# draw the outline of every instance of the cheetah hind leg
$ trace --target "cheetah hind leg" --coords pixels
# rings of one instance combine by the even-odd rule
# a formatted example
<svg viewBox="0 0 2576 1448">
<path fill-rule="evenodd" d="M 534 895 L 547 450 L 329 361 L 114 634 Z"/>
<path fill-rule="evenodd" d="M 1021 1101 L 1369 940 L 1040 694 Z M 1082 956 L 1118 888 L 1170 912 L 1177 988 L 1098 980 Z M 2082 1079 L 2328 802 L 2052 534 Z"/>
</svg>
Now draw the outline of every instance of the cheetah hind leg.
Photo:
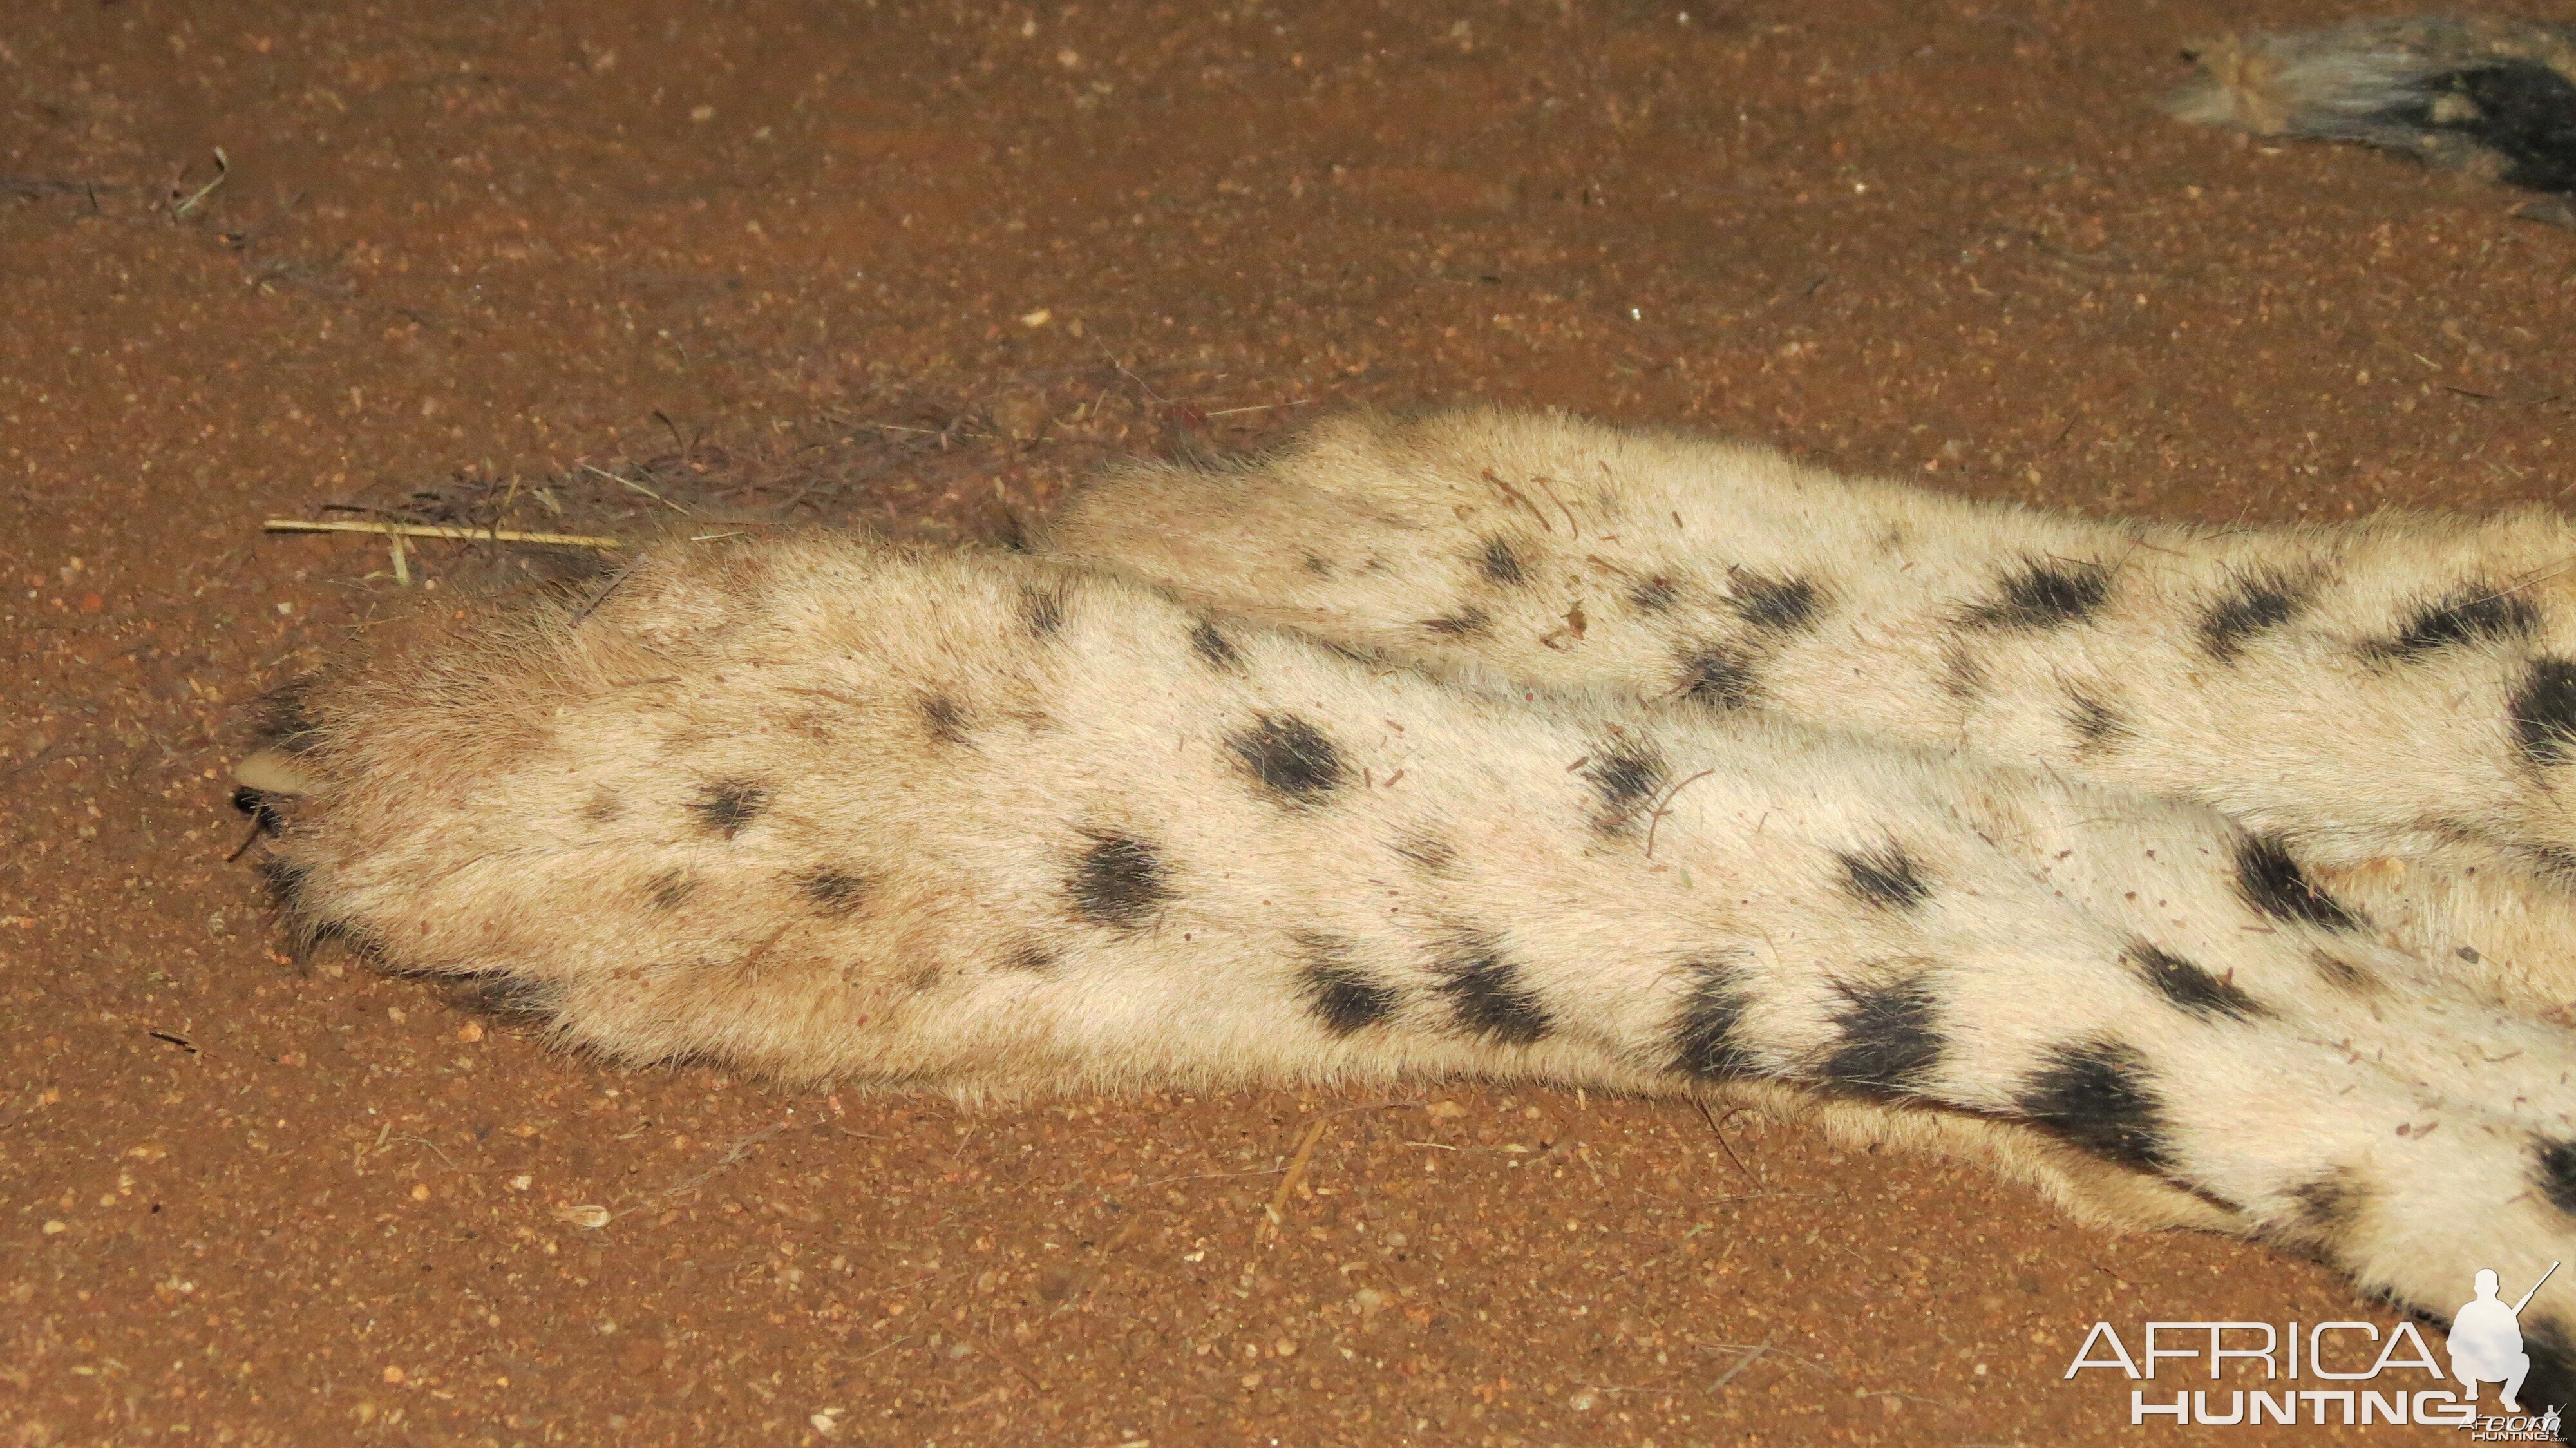
<svg viewBox="0 0 2576 1448">
<path fill-rule="evenodd" d="M 2083 1225 L 2116 1232 L 2191 1229 L 2239 1236 L 2247 1229 L 2243 1218 L 2212 1202 L 2153 1177 L 2104 1162 L 2020 1124 L 1857 1098 L 1831 1099 L 1766 1083 L 1734 1082 L 1710 1087 L 1711 1105 L 1752 1110 L 1774 1120 L 1812 1122 L 1845 1149 L 1866 1151 L 1884 1148 L 1960 1161 L 2036 1191 Z M 263 748 L 246 757 L 234 770 L 235 782 L 251 798 L 246 808 L 267 810 L 314 793 L 317 786 L 282 749 Z"/>
<path fill-rule="evenodd" d="M 2538 1062 L 2484 1062 L 2468 1020 L 2393 975 L 2369 1011 L 2311 1015 L 2316 957 L 2369 952 L 2326 924 L 2264 917 L 2224 885 L 2243 836 L 2206 811 L 1963 766 L 1761 721 L 1482 698 L 1186 612 L 1144 590 L 1022 559 L 916 556 L 866 543 L 811 537 L 655 549 L 607 599 L 476 607 L 375 629 L 310 691 L 299 800 L 271 849 L 291 913 L 401 971 L 513 981 L 569 1042 L 629 1060 L 718 1059 L 793 1081 L 844 1079 L 973 1091 L 1487 1077 L 1673 1095 L 1744 1086 L 2012 1123 L 2226 1208 L 2248 1235 L 2299 1245 L 2413 1308 L 2446 1313 L 2478 1266 L 2525 1280 L 2576 1251 L 2576 1153 L 2520 1090 Z M 2061 881 L 2115 877 L 2134 843 L 2207 871 L 2198 960 L 2154 944 L 2113 892 L 2055 886 L 1980 826 L 2001 817 L 2100 822 L 2065 836 Z M 2552 1283 L 2523 1321 L 2544 1346 L 2576 1300 Z M 2576 1062 L 2565 1039 L 2539 1035 L 2521 1055 Z"/>
<path fill-rule="evenodd" d="M 1116 465 L 1075 495 L 1037 540 L 1038 550 L 1153 583 L 1185 601 L 1449 679 L 1732 711 L 1749 705 L 1818 726 L 2115 787 L 2200 799 L 2260 832 L 2284 832 L 2400 945 L 2498 1006 L 2542 1016 L 2576 1001 L 2576 893 L 2533 866 L 2575 857 L 2576 824 L 2542 761 L 2487 759 L 2506 727 L 2463 729 L 2475 687 L 2490 687 L 2498 706 L 2576 641 L 2561 636 L 2576 604 L 2552 578 L 2576 543 L 2562 519 L 2409 517 L 2303 531 L 2233 529 L 2222 535 L 2008 509 L 1810 468 L 1763 448 L 1470 408 L 1408 419 L 1357 413 L 1319 423 L 1273 453 L 1210 466 L 1144 461 Z M 2383 629 L 2365 700 L 2337 683 L 2353 676 L 2351 634 Z M 2456 821 L 2440 839 L 2422 834 L 2426 819 Z M 2544 563 L 2534 583 L 2497 592 Z"/>
</svg>

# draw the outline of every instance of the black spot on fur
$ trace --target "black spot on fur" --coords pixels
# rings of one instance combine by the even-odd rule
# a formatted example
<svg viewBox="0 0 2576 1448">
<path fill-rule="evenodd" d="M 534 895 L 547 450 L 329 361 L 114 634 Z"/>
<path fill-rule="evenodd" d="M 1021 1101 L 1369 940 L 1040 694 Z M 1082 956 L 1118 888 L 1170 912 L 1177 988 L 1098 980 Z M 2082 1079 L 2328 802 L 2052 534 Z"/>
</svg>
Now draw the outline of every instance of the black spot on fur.
<svg viewBox="0 0 2576 1448">
<path fill-rule="evenodd" d="M 933 737 L 944 743 L 960 745 L 967 743 L 964 710 L 949 696 L 933 694 L 920 701 L 921 713 Z"/>
<path fill-rule="evenodd" d="M 2540 60 L 2508 59 L 2435 76 L 2419 85 L 2420 102 L 2400 112 L 2411 125 L 2465 136 L 2507 162 L 2500 179 L 2510 185 L 2543 192 L 2576 193 L 2576 84 Z M 2440 105 L 2448 96 L 2467 100 L 2470 114 L 2455 114 L 2456 107 Z"/>
<path fill-rule="evenodd" d="M 1954 643 L 1944 650 L 1940 686 L 1946 695 L 1963 703 L 1974 701 L 1987 691 L 1990 681 L 1988 673 L 1983 664 L 1963 645 Z"/>
<path fill-rule="evenodd" d="M 1320 555 L 1310 553 L 1304 556 L 1303 565 L 1306 571 L 1318 577 L 1330 576 L 1333 570 L 1331 563 Z"/>
<path fill-rule="evenodd" d="M 1723 709 L 1741 708 L 1750 702 L 1757 686 L 1749 658 L 1742 651 L 1727 645 L 1713 643 L 1701 645 L 1685 653 L 1680 660 L 1683 671 L 1683 692 L 1697 701 Z"/>
<path fill-rule="evenodd" d="M 1823 613 L 1820 591 L 1809 581 L 1800 577 L 1774 578 L 1741 569 L 1731 573 L 1728 606 L 1738 617 L 1755 628 L 1774 633 L 1792 633 L 1811 627 Z"/>
<path fill-rule="evenodd" d="M 1548 1035 L 1554 1025 L 1535 995 L 1521 980 L 1519 967 L 1502 956 L 1497 942 L 1484 935 L 1461 936 L 1439 967 L 1444 977 L 1436 988 L 1450 1000 L 1454 1024 L 1469 1034 L 1502 1045 L 1527 1045 Z"/>
<path fill-rule="evenodd" d="M 2371 646 L 2367 651 L 2379 657 L 2410 659 L 2456 646 L 2530 638 L 2539 631 L 2541 620 L 2538 609 L 2525 598 L 2472 584 L 2420 609 L 2404 623 L 2394 640 Z"/>
<path fill-rule="evenodd" d="M 504 972 L 468 977 L 445 984 L 438 994 L 449 1008 L 516 1027 L 548 1022 L 561 1011 L 562 1001 L 559 987 Z"/>
<path fill-rule="evenodd" d="M 1347 775 L 1336 748 L 1319 730 L 1294 714 L 1259 714 L 1256 725 L 1229 737 L 1227 746 L 1260 784 L 1286 803 L 1303 807 L 1320 803 Z"/>
<path fill-rule="evenodd" d="M 1033 636 L 1040 638 L 1051 637 L 1060 631 L 1064 621 L 1064 599 L 1057 590 L 1029 587 L 1023 589 L 1021 599 L 1021 615 L 1024 625 Z"/>
<path fill-rule="evenodd" d="M 596 824 L 604 824 L 615 820 L 624 814 L 624 802 L 603 789 L 596 793 L 582 811 L 582 818 Z"/>
<path fill-rule="evenodd" d="M 1642 808 L 1661 791 L 1667 777 L 1667 765 L 1653 751 L 1628 742 L 1592 761 L 1583 772 L 1607 808 L 1595 821 L 1597 828 L 1613 832 L 1631 823 Z"/>
<path fill-rule="evenodd" d="M 1993 628 L 2048 630 L 2080 622 L 2097 610 L 2109 596 L 2109 572 L 2097 563 L 2034 560 L 2001 580 L 1995 597 L 1971 606 L 1966 615 L 1972 622 Z"/>
<path fill-rule="evenodd" d="M 2576 1217 L 2576 1141 L 2542 1139 L 2534 1143 L 2535 1179 L 2545 1199 L 2562 1212 Z"/>
<path fill-rule="evenodd" d="M 2516 843 L 2509 846 L 2512 852 L 2522 857 L 2540 874 L 2558 884 L 2576 887 L 2576 849 L 2546 844 Z"/>
<path fill-rule="evenodd" d="M 2361 928 L 2366 921 L 2309 880 L 2281 841 L 2271 836 L 2248 837 L 2238 848 L 2236 860 L 2237 883 L 2242 896 L 2257 912 L 2276 920 L 2319 926 L 2330 930 L 2349 931 Z"/>
<path fill-rule="evenodd" d="M 2234 578 L 2231 588 L 2203 613 L 2198 631 L 2207 654 L 2224 663 L 2240 656 L 2246 643 L 2255 636 L 2291 621 L 2309 605 L 2309 590 L 2270 572 Z"/>
<path fill-rule="evenodd" d="M 1057 963 L 1057 957 L 1043 946 L 1030 941 L 1014 949 L 1004 960 L 1006 969 L 1040 975 L 1053 970 Z"/>
<path fill-rule="evenodd" d="M 1294 936 L 1309 958 L 1300 982 L 1307 1003 L 1329 1033 L 1342 1038 L 1389 1018 L 1399 998 L 1393 986 L 1371 980 L 1349 962 L 1354 942 L 1345 936 L 1314 932 Z"/>
<path fill-rule="evenodd" d="M 2124 956 L 2126 963 L 2169 1001 L 2186 1012 L 2203 1018 L 2224 1017 L 2241 1021 L 2255 1016 L 2268 1016 L 2272 1013 L 2229 979 L 2213 975 L 2195 963 L 2143 941 L 2134 942 Z"/>
<path fill-rule="evenodd" d="M 1840 985 L 1846 1003 L 1833 1019 L 1841 1039 L 1822 1065 L 1822 1075 L 1832 1083 L 1877 1095 L 1900 1094 L 1914 1089 L 1937 1065 L 1945 1043 L 1934 1027 L 1935 999 L 1931 982 L 1920 978 L 1884 986 Z"/>
<path fill-rule="evenodd" d="M 324 943 L 336 942 L 362 957 L 381 960 L 385 954 L 381 939 L 360 921 L 319 913 L 312 898 L 314 871 L 309 864 L 266 853 L 254 865 L 273 902 L 280 910 L 290 953 L 300 961 Z"/>
<path fill-rule="evenodd" d="M 1145 924 L 1161 906 L 1173 898 L 1168 868 L 1155 848 L 1141 840 L 1116 834 L 1095 834 L 1066 885 L 1078 914 L 1089 922 L 1130 930 Z"/>
<path fill-rule="evenodd" d="M 1663 576 L 1655 576 L 1632 586 L 1627 596 L 1632 605 L 1646 612 L 1662 612 L 1670 608 L 1679 596 L 1674 580 Z"/>
<path fill-rule="evenodd" d="M 1695 960 L 1684 967 L 1692 976 L 1692 989 L 1685 999 L 1673 1037 L 1673 1069 L 1703 1080 L 1727 1079 L 1765 1074 L 1741 1040 L 1742 1015 L 1753 1000 L 1736 966 Z"/>
<path fill-rule="evenodd" d="M 662 909 L 674 909 L 686 902 L 695 892 L 698 882 L 683 870 L 672 869 L 658 874 L 646 886 L 653 904 Z"/>
<path fill-rule="evenodd" d="M 1863 902 L 1881 908 L 1904 910 L 1919 906 L 1931 899 L 1931 889 L 1920 873 L 1920 866 L 1898 847 L 1892 844 L 1868 851 L 1856 853 L 1835 852 L 1844 871 L 1844 889 Z"/>
<path fill-rule="evenodd" d="M 2357 994 L 2373 993 L 2381 988 L 2381 982 L 2375 975 L 2350 961 L 2323 950 L 2311 953 L 2311 960 L 2322 978 L 2338 989 Z"/>
<path fill-rule="evenodd" d="M 1190 642 L 1193 652 L 1209 665 L 1222 670 L 1238 670 L 1241 666 L 1240 657 L 1231 644 L 1213 624 L 1203 621 L 1194 626 L 1190 634 Z"/>
<path fill-rule="evenodd" d="M 302 908 L 304 891 L 309 887 L 312 876 L 311 866 L 275 855 L 265 855 L 257 860 L 255 867 L 275 904 L 286 911 L 298 911 Z"/>
<path fill-rule="evenodd" d="M 2051 1050 L 2045 1064 L 2026 1081 L 2016 1100 L 2031 1121 L 2054 1130 L 2093 1155 L 2130 1167 L 2161 1171 L 2172 1164 L 2161 1100 L 2143 1058 L 2132 1048 L 2116 1041 L 2104 1040 Z"/>
<path fill-rule="evenodd" d="M 310 711 L 309 696 L 314 681 L 308 678 L 293 681 L 265 694 L 257 702 L 253 735 L 258 744 L 289 755 L 308 753 L 318 741 L 319 722 Z"/>
<path fill-rule="evenodd" d="M 1433 874 L 1444 874 L 1455 866 L 1459 855 L 1456 848 L 1446 841 L 1419 830 L 1401 835 L 1390 847 L 1400 856 Z"/>
<path fill-rule="evenodd" d="M 1523 564 L 1507 540 L 1497 537 L 1488 540 L 1475 560 L 1478 572 L 1490 582 L 1505 586 L 1517 586 L 1527 582 L 1527 574 Z"/>
<path fill-rule="evenodd" d="M 866 883 L 862 877 L 840 869 L 824 868 L 807 873 L 798 880 L 799 887 L 820 913 L 829 916 L 846 916 L 857 910 L 864 902 Z"/>
<path fill-rule="evenodd" d="M 1467 607 L 1454 614 L 1425 620 L 1421 626 L 1435 634 L 1452 638 L 1461 638 L 1483 633 L 1490 625 L 1489 615 L 1481 608 Z"/>
<path fill-rule="evenodd" d="M 703 796 L 692 805 L 705 828 L 730 839 L 756 819 L 767 807 L 771 798 L 769 789 L 758 784 L 737 780 L 720 782 L 707 787 Z"/>
<path fill-rule="evenodd" d="M 2322 1176 L 2291 1188 L 2295 1218 L 2317 1240 L 2331 1244 L 2343 1238 L 2355 1227 L 2368 1199 L 2368 1190 L 2352 1167 L 2338 1167 Z"/>
<path fill-rule="evenodd" d="M 235 788 L 230 798 L 232 808 L 253 820 L 258 834 L 276 836 L 283 828 L 283 818 L 265 793 L 247 786 Z"/>
<path fill-rule="evenodd" d="M 2576 664 L 2559 658 L 2542 658 L 2534 662 L 2522 685 L 2512 697 L 2510 708 L 2519 745 L 2526 756 L 2539 764 L 2553 765 L 2566 763 L 2576 748 Z"/>
<path fill-rule="evenodd" d="M 1318 964 L 1308 968 L 1304 983 L 1310 1006 L 1331 1034 L 1345 1037 L 1388 1018 L 1394 1009 L 1396 994 L 1392 987 L 1369 980 L 1349 967 Z"/>
<path fill-rule="evenodd" d="M 2090 751 L 2107 749 L 2131 733 L 2131 728 L 2123 716 L 2097 699 L 2085 694 L 2070 694 L 2068 722 L 2075 735 L 2079 749 Z"/>
<path fill-rule="evenodd" d="M 1610 754 L 1591 765 L 1586 772 L 1607 803 L 1618 806 L 1634 805 L 1652 796 L 1658 788 L 1664 767 L 1660 760 L 1640 750 Z"/>
</svg>

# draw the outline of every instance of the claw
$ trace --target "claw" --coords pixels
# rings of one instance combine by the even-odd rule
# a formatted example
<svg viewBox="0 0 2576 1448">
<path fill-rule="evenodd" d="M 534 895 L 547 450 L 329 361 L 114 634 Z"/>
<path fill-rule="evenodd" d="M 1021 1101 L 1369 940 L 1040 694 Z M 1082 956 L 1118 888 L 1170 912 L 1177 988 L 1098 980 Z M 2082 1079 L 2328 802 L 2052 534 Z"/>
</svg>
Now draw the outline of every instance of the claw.
<svg viewBox="0 0 2576 1448">
<path fill-rule="evenodd" d="M 245 796 L 278 796 L 292 798 L 314 793 L 317 787 L 309 777 L 296 768 L 286 755 L 273 750 L 262 749 L 244 758 L 234 769 L 234 779 L 242 788 L 234 797 L 235 807 L 251 814 L 253 808 L 244 802 Z"/>
</svg>

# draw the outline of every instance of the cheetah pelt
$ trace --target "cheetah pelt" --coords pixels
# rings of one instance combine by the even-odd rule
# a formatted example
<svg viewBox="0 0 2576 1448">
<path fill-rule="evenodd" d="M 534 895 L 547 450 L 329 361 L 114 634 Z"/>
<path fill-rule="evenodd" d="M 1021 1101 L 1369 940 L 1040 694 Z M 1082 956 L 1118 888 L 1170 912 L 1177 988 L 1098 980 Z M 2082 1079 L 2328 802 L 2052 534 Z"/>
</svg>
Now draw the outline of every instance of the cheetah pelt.
<svg viewBox="0 0 2576 1448">
<path fill-rule="evenodd" d="M 2576 792 L 2576 526 L 2538 510 L 2488 520 L 2394 513 L 2339 528 L 2185 528 L 2042 513 L 1832 475 L 1763 449 L 1537 416 L 1469 410 L 1408 421 L 1355 417 L 1317 426 L 1280 454 L 1210 469 L 1142 462 L 1116 469 L 1074 500 L 1039 546 L 1073 560 L 1155 581 L 1191 604 L 1306 632 L 1334 645 L 1467 683 L 1613 693 L 1723 713 L 1751 706 L 1896 744 L 2209 804 L 2286 849 L 2364 919 L 2490 998 L 2535 1015 L 2576 1003 Z"/>
<path fill-rule="evenodd" d="M 244 778 L 286 800 L 269 867 L 301 929 L 340 936 L 391 969 L 487 982 L 574 1043 L 628 1060 L 717 1057 L 791 1080 L 860 1080 L 962 1091 L 1473 1076 L 1817 1104 L 1833 1124 L 1983 1157 L 2099 1216 L 2217 1226 L 2323 1254 L 2402 1303 L 2439 1313 L 2480 1266 L 2528 1280 L 2576 1246 L 2576 1098 L 2568 1036 L 2527 1006 L 2555 978 L 2401 948 L 2309 859 L 2416 913 L 2401 943 L 2524 900 L 2502 859 L 2555 863 L 2567 846 L 2547 777 L 2576 746 L 2576 667 L 2557 661 L 2556 524 L 2392 522 L 2334 533 L 2207 535 L 1990 510 L 1811 473 L 1766 454 L 1492 414 L 1341 424 L 1266 466 L 1126 471 L 1087 496 L 1047 545 L 1156 579 L 1187 597 L 1054 559 L 924 555 L 822 535 L 666 544 L 598 591 L 443 610 L 377 629 L 308 690 Z M 2558 1343 L 2573 1300 L 2553 1287 L 2522 1319 L 2536 1347 Z M 1204 609 L 1319 631 L 1321 643 Z"/>
</svg>

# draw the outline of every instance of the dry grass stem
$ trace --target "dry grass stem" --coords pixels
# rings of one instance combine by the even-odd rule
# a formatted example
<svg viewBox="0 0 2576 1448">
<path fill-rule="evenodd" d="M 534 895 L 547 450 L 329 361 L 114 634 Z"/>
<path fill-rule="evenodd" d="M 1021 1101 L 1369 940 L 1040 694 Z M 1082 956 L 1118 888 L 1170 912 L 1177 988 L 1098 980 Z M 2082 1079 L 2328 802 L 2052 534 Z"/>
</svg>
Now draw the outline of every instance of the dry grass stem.
<svg viewBox="0 0 2576 1448">
<path fill-rule="evenodd" d="M 620 540 L 603 536 L 522 531 L 443 525 L 337 520 L 264 519 L 263 531 L 271 533 L 349 533 L 378 535 L 395 538 L 418 537 L 545 546 L 618 550 L 625 546 Z"/>
<path fill-rule="evenodd" d="M 1332 1118 L 1326 1115 L 1313 1123 L 1303 1136 L 1292 1157 L 1280 1184 L 1265 1211 L 1265 1219 L 1257 1229 L 1256 1240 L 1264 1240 L 1276 1235 L 1284 1224 L 1284 1209 L 1290 1196 L 1304 1178 L 1316 1145 L 1329 1127 Z"/>
</svg>

